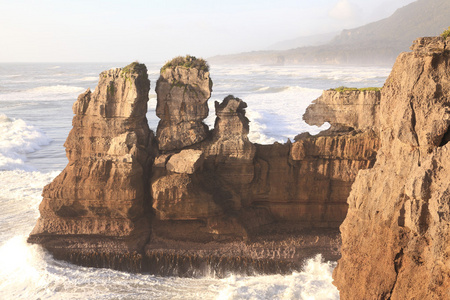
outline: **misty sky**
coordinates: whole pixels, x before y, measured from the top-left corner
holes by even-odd
[[[389,16],[398,8],[415,1],[413,0],[225,0],[216,1],[196,0],[124,0],[0,0],[0,62],[126,62],[138,60],[145,62],[164,62],[175,56],[189,54],[205,58],[214,55],[266,49],[276,42],[314,34],[331,32],[359,26]]]

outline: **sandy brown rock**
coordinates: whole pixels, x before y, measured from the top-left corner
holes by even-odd
[[[203,153],[201,150],[186,149],[188,150],[183,150],[179,153],[172,155],[167,162],[166,167],[167,170],[173,172],[183,174],[183,173],[188,174],[193,174],[203,166],[203,162],[204,158]]]
[[[253,186],[252,202],[261,206],[267,207],[278,222],[285,222],[300,223],[304,226],[337,228],[345,218],[347,211],[346,199],[350,193],[351,186],[359,170],[371,168],[375,162],[376,153],[379,145],[379,138],[373,131],[360,133],[336,134],[316,137],[303,134],[294,144],[257,145],[256,158],[256,179]]]
[[[211,139],[205,141],[193,149],[185,149],[178,153],[167,151],[165,155],[171,155],[164,167],[160,162],[158,167],[154,170],[151,181],[153,198],[153,206],[159,221],[177,221],[171,224],[154,222],[155,232],[159,237],[177,239],[176,232],[184,230],[184,239],[196,241],[227,238],[232,237],[239,239],[248,236],[245,227],[240,220],[242,206],[241,199],[247,195],[242,190],[248,190],[254,175],[253,159],[256,147],[248,140],[248,121],[245,117],[245,110],[246,104],[242,100],[229,96],[221,104],[216,103],[217,120]],[[156,158],[155,162],[164,160],[162,156]],[[169,231],[162,229],[170,227],[174,229]]]
[[[216,114],[216,118],[212,141],[204,147],[207,161],[211,164],[218,176],[227,182],[235,186],[246,185],[250,184],[254,177],[254,165],[253,161],[255,154],[255,146],[248,140],[249,126],[249,121],[245,116],[246,103],[240,99],[230,95],[225,98],[221,103],[215,102]]]
[[[211,92],[211,81],[204,61],[179,58],[163,67],[157,86],[158,100],[157,113],[161,120],[158,129],[157,143],[153,139],[145,118],[149,85],[144,66],[135,64],[126,68],[104,72],[94,93],[88,91],[80,96],[74,106],[73,128],[65,144],[70,164],[44,191],[44,199],[40,207],[41,217],[29,240],[44,244],[56,257],[84,265],[180,275],[172,270],[205,265],[220,266],[221,270],[258,270],[262,272],[292,271],[292,266],[299,268],[303,259],[322,251],[335,259],[339,254],[336,230],[348,211],[346,200],[358,170],[372,168],[379,145],[378,131],[369,130],[358,114],[367,114],[357,103],[370,103],[371,117],[377,118],[377,95],[357,92],[344,96],[336,94],[321,98],[321,105],[334,109],[310,110],[322,115],[317,118],[332,123],[332,129],[315,136],[304,134],[297,137],[294,143],[263,145],[252,144],[248,139],[249,122],[245,115],[246,102],[230,95],[220,103],[216,102],[216,123],[211,132],[201,121],[208,115],[207,102]],[[315,228],[321,232],[313,236],[306,232]]]
[[[148,187],[145,179],[150,159],[152,137],[146,118],[148,95],[150,85],[145,65],[134,63],[124,68],[101,72],[98,85],[94,93],[89,90],[79,96],[73,107],[74,114],[73,127],[65,143],[66,151],[69,162],[65,169],[43,191],[43,200],[40,206],[40,217],[28,241],[42,243],[45,247],[53,249],[66,246],[67,252],[107,250],[112,244],[108,237],[122,239],[116,246],[124,251],[141,248],[150,235],[148,208],[150,203]],[[87,237],[82,241],[74,242],[81,236]],[[80,246],[84,244],[94,243],[90,246]]]
[[[450,110],[450,82],[448,42],[441,38],[423,38],[415,41],[411,52],[400,54],[382,91],[380,109],[381,146],[375,166],[358,174],[348,201],[350,209],[341,229],[343,243],[342,256],[334,273],[335,283],[340,291],[341,299],[447,299],[450,295],[450,266],[448,258],[450,254],[450,216],[450,169],[449,142]]]
[[[212,85],[207,66],[187,65],[187,63],[194,63],[199,60],[195,58],[187,57],[182,59],[185,64],[175,65],[167,65],[161,69],[160,77],[157,82],[156,86],[157,100],[156,114],[161,120],[158,125],[157,134],[158,145],[160,150],[171,150],[182,149],[188,146],[199,143],[207,137],[208,129],[206,125],[202,122],[208,115],[209,109],[206,101],[211,97]]]
[[[379,121],[379,113],[380,91],[352,90],[344,91],[326,90],[318,99],[314,100],[312,104],[307,108],[303,118],[310,125],[322,126],[326,122],[342,127],[343,126],[363,130],[368,129],[377,130]]]

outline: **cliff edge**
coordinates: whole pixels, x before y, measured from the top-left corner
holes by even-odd
[[[381,92],[380,113],[380,137],[381,145],[374,168],[358,172],[348,200],[349,208],[347,216],[340,228],[342,235],[342,256],[334,273],[334,283],[338,288],[342,299],[448,299],[450,295],[450,205],[450,143],[450,73],[448,68],[450,59],[450,42],[441,37],[417,39],[411,48],[412,52],[400,54]]]

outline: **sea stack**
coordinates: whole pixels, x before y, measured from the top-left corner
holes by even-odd
[[[160,75],[156,85],[157,103],[156,114],[161,119],[158,125],[157,134],[159,149],[163,151],[182,149],[200,142],[206,138],[208,133],[208,127],[202,122],[208,115],[209,110],[207,102],[211,95],[212,87],[212,82],[209,75],[209,68],[205,60],[189,56],[175,58],[167,63],[161,68]]]
[[[188,56],[174,59],[162,67],[157,85],[157,115],[161,118],[156,139],[149,129],[146,119],[149,83],[145,66],[137,63],[101,73],[98,86],[93,93],[88,91],[80,95],[74,106],[73,128],[65,144],[69,163],[62,173],[44,189],[39,220],[28,241],[41,244],[56,257],[82,265],[167,275],[188,276],[212,274],[224,276],[229,272],[246,273],[287,273],[300,269],[305,259],[321,253],[325,259],[336,260],[339,256],[340,237],[337,231],[347,212],[347,199],[358,170],[373,167],[379,144],[379,91],[326,91],[307,112],[304,118],[318,122],[330,122],[332,128],[316,136],[301,134],[292,142],[261,145],[251,143],[248,136],[250,123],[246,116],[246,102],[232,95],[215,104],[216,122],[211,131],[202,121],[208,114],[207,101],[211,93],[212,83],[205,60]]]
[[[450,41],[440,37],[417,39],[411,48],[412,52],[400,54],[381,92],[380,113],[380,133],[381,146],[373,169],[359,171],[348,200],[349,208],[347,216],[340,228],[342,235],[342,256],[334,273],[334,282],[340,292],[341,299],[448,299],[450,295],[450,155],[450,92],[449,53]]]
[[[29,238],[30,242],[42,244],[56,256],[76,262],[79,257],[93,257],[96,266],[102,266],[102,260],[113,260],[116,253],[125,253],[130,256],[139,251],[148,240],[150,235],[150,202],[147,172],[151,159],[152,132],[150,131],[146,117],[148,96],[150,85],[145,64],[133,63],[122,69],[114,69],[100,73],[99,83],[94,92],[88,90],[79,96],[73,107],[73,127],[64,145],[69,162],[65,169],[43,191],[43,200],[40,206],[40,217]],[[105,263],[110,266],[115,263]]]

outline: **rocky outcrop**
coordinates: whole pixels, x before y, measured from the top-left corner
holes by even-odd
[[[208,129],[206,125],[202,122],[208,115],[209,111],[207,101],[210,98],[212,89],[212,82],[209,76],[209,68],[205,61],[191,56],[178,57],[167,63],[162,69],[156,86],[157,100],[156,114],[161,120],[158,125],[157,132],[157,137],[159,149],[164,151],[181,149],[188,146],[199,143],[207,137]]]
[[[365,130],[369,129],[377,131],[379,120],[379,115],[380,91],[376,89],[359,89],[361,90],[353,89],[342,88],[334,90],[328,90],[323,92],[322,96],[317,99],[307,108],[303,118],[310,125],[322,126],[326,121],[337,127],[347,127],[358,130]]]
[[[376,153],[379,143],[378,137],[372,130],[361,133],[345,133],[317,136],[301,135],[294,144],[257,145],[256,159],[257,171],[257,178],[253,187],[252,199],[254,203],[267,208],[278,222],[293,224],[301,224],[307,227],[337,228],[345,218],[347,211],[346,199],[350,193],[351,186],[359,170],[371,168],[375,162]]]
[[[146,118],[148,95],[150,85],[145,65],[134,63],[122,69],[113,69],[101,73],[98,85],[94,92],[88,90],[79,96],[73,107],[73,127],[65,143],[66,151],[69,162],[65,169],[43,191],[43,199],[40,205],[40,217],[28,241],[42,244],[58,257],[74,256],[91,254],[100,255],[121,252],[129,253],[140,250],[149,239],[150,231],[149,205],[150,203],[147,172],[151,157],[152,134],[148,126]]]
[[[306,133],[297,136],[294,143],[267,145],[257,145],[255,164],[257,169],[253,187],[252,202],[269,210],[271,214],[278,223],[301,224],[308,226],[328,228],[338,227],[345,218],[348,206],[346,200],[350,192],[352,184],[359,170],[371,168],[375,162],[376,154],[379,147],[379,139],[377,130],[380,95],[379,91],[351,90],[328,90],[308,107],[303,117],[310,125],[321,125],[327,122],[331,123],[331,128],[314,137]]]
[[[179,152],[166,151],[155,159],[154,168],[151,181],[153,201],[153,205],[157,218],[153,225],[155,237],[179,240],[181,235],[183,240],[195,242],[222,239],[243,239],[248,237],[247,229],[242,220],[242,208],[243,188],[249,190],[249,185],[254,177],[253,159],[255,152],[255,146],[248,140],[249,122],[245,115],[246,102],[229,95],[221,104],[216,102],[216,111],[217,117],[215,127],[209,139],[191,149],[186,149]],[[255,222],[254,226],[260,225],[260,222]]]
[[[158,101],[157,114],[161,120],[154,140],[145,119],[149,85],[144,65],[133,64],[123,69],[110,70],[101,74],[99,84],[94,93],[88,91],[80,96],[74,106],[74,126],[66,142],[69,165],[44,191],[44,199],[40,208],[41,216],[29,240],[43,245],[57,257],[84,265],[172,275],[219,274],[232,270],[250,274],[254,272],[288,272],[301,267],[303,259],[321,252],[327,260],[339,258],[339,238],[337,229],[345,217],[347,210],[346,200],[358,170],[373,167],[379,143],[377,127],[379,106],[379,93],[359,91],[326,91],[305,116],[311,123],[331,122],[331,129],[316,136],[300,134],[293,143],[266,145],[253,144],[248,140],[249,122],[245,115],[247,104],[240,99],[230,95],[220,103],[215,102],[216,122],[212,131],[202,121],[208,114],[207,100],[210,96],[212,84],[206,63],[202,60],[188,56],[174,59],[163,67],[156,88]]]
[[[349,209],[347,216],[341,227],[342,239],[342,256],[334,273],[334,278],[342,299],[447,299],[450,294],[450,216],[450,151],[449,147],[450,105],[449,41],[440,38],[422,38],[415,41],[409,53],[402,53],[398,58],[382,90],[380,106],[380,129],[381,147],[375,164],[372,169],[359,172],[348,199]]]

